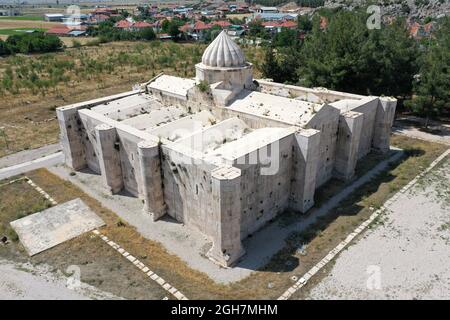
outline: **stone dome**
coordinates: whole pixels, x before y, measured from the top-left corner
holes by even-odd
[[[203,54],[202,59],[203,64],[209,67],[241,67],[245,66],[245,58],[243,53],[239,46],[229,37],[224,29],[206,49]]]

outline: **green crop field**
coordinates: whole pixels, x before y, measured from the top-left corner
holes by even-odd
[[[0,18],[2,20],[21,20],[38,21],[43,21],[44,19],[44,17],[42,16],[3,16],[1,17]]]
[[[48,29],[40,28],[15,28],[11,29],[0,29],[0,35],[9,35],[21,34],[25,33],[28,30],[40,31],[43,32],[47,30]]]

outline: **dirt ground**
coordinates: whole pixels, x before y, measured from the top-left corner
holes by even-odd
[[[15,300],[19,299],[32,300],[76,300],[97,299],[106,300],[117,299],[119,298],[106,292],[101,291],[94,287],[81,282],[75,282],[75,278],[68,277],[61,272],[54,272],[52,267],[45,265],[33,265],[30,263],[17,263],[0,259],[0,300]]]
[[[448,157],[442,161],[441,166],[430,172],[413,187],[391,204],[376,225],[361,239],[339,255],[329,274],[311,290],[307,298],[314,299],[446,299],[450,296],[450,267],[448,263],[450,256],[450,158]]]
[[[154,41],[152,42],[119,42],[103,44],[98,46],[87,46],[67,49],[63,52],[40,55],[21,55],[0,59],[0,127],[4,128],[7,142],[0,136],[0,157],[23,150],[30,149],[57,142],[59,130],[55,111],[56,107],[131,90],[134,84],[144,82],[161,72],[184,77],[193,77],[195,73],[194,66],[200,59],[205,45],[195,44],[182,44]],[[255,76],[259,75],[257,67],[261,51],[247,48],[247,56],[256,66]],[[9,90],[3,90],[1,80],[5,77],[8,68],[14,76]],[[35,86],[29,85],[36,76],[40,79]],[[43,84],[51,84],[51,87],[42,87]]]
[[[166,291],[152,281],[133,265],[96,236],[91,233],[88,233],[29,258],[15,233],[9,225],[10,222],[19,218],[43,210],[51,205],[46,199],[24,181],[20,181],[0,187],[0,236],[6,235],[10,243],[6,245],[0,244],[0,260],[10,261],[3,267],[7,268],[22,263],[30,263],[29,272],[34,273],[39,266],[47,266],[51,272],[46,272],[44,275],[52,279],[57,278],[57,272],[65,274],[70,266],[76,266],[80,268],[81,281],[86,284],[97,288],[101,291],[110,293],[115,296],[130,299],[161,299],[168,295]],[[4,274],[0,278],[0,288],[6,283],[14,283],[13,275]],[[66,292],[69,298],[74,296],[57,286],[56,292]],[[27,287],[20,281],[17,287],[26,288],[20,291],[28,292]],[[33,278],[36,286],[42,286],[41,280]]]
[[[101,231],[125,248],[153,270],[176,287],[190,299],[275,299],[288,287],[293,283],[292,277],[302,275],[360,223],[364,220],[389,197],[407,183],[447,148],[439,144],[429,143],[400,136],[393,136],[392,141],[394,145],[405,149],[406,155],[400,162],[393,165],[388,172],[383,173],[342,202],[337,210],[332,210],[326,218],[322,219],[306,232],[293,234],[286,242],[285,248],[276,254],[266,266],[254,272],[246,279],[227,285],[218,284],[204,274],[190,268],[178,257],[168,253],[161,244],[144,238],[135,229],[121,221],[115,213],[101,206],[98,201],[88,196],[72,184],[62,180],[43,169],[29,173],[30,177],[60,203],[80,196],[107,224]],[[153,298],[158,289],[149,284],[147,279],[125,261],[123,266],[122,260],[114,260],[117,254],[89,234],[68,242],[36,256],[33,260],[37,263],[47,263],[60,270],[66,270],[68,265],[74,264],[82,267],[85,282],[100,289],[122,297],[133,298]],[[286,213],[273,223],[289,224],[300,217]],[[299,250],[299,244],[305,244],[304,250]],[[321,196],[326,199],[326,195]]]
[[[14,20],[0,19],[0,29],[26,28],[34,29],[33,28],[49,29],[55,26],[61,25],[61,23],[59,22],[51,22],[35,20]]]

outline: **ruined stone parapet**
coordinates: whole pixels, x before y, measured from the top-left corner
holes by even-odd
[[[314,195],[316,187],[316,179],[319,156],[320,132],[314,129],[308,129],[304,130],[301,130],[295,133],[294,146],[294,171],[293,181],[291,187],[291,199],[290,207],[294,210],[304,213],[314,205]]]
[[[78,113],[79,107],[72,107],[70,108],[57,108],[56,110],[60,131],[60,142],[65,158],[65,164],[69,167],[75,170],[79,170],[85,168],[87,164],[84,145],[83,144],[81,130],[82,132],[82,124]]]
[[[161,171],[161,164],[158,144],[152,141],[140,141],[138,145],[139,163],[142,176],[142,189],[144,204],[144,212],[152,215],[154,222],[166,214],[166,208],[164,200]]]
[[[122,190],[123,186],[123,181],[121,163],[120,154],[118,144],[118,138],[116,128],[107,124],[100,124],[95,127],[95,134],[98,145],[98,157],[101,174],[104,186],[108,191],[109,193],[114,194]]]
[[[223,266],[229,266],[236,262],[245,252],[241,242],[240,227],[241,229],[241,202],[240,198],[241,194],[240,186],[241,180],[241,173],[240,169],[233,167],[219,167],[211,172],[212,184],[212,214],[214,218],[213,233],[213,246],[207,254],[209,258]]]
[[[336,154],[334,173],[335,177],[345,180],[349,180],[353,177],[358,157],[358,152],[363,122],[363,114],[358,112],[348,111],[340,115],[339,121],[338,138],[337,137]]]
[[[372,146],[374,150],[384,153],[390,151],[390,141],[391,129],[393,124],[397,102],[396,98],[384,97],[380,97],[376,115],[374,131]]]

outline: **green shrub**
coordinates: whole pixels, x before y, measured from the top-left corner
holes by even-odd
[[[210,87],[209,88],[209,84],[206,81],[202,80],[197,84],[198,89],[199,87],[200,92],[208,92]]]

